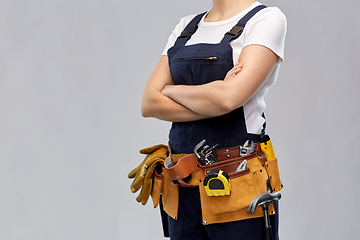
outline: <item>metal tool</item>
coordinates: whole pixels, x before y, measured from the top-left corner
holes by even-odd
[[[236,169],[235,172],[238,172],[246,169],[247,167],[247,160],[245,160],[241,162]]]
[[[219,161],[216,156],[214,152],[213,153],[213,149],[214,149],[219,145],[217,144],[213,146],[205,151],[205,163],[206,165],[216,163],[214,162],[219,162]]]
[[[255,143],[251,140],[247,140],[243,146],[240,146],[240,152],[239,156],[242,157],[252,153],[255,151]],[[243,170],[245,170],[247,167],[247,160],[243,160],[238,166],[235,171],[236,172]]]
[[[194,153],[196,157],[199,161],[201,165],[208,165],[219,161],[213,151],[218,145],[218,144],[215,145],[211,147],[208,146],[210,145],[206,145],[206,141],[205,139],[200,142],[194,147]]]
[[[240,146],[240,157],[253,153],[255,149],[255,143],[251,140],[247,140],[243,146]]]
[[[209,145],[205,145],[202,149],[200,153],[201,153],[201,156],[205,156],[206,155],[205,151],[210,148]]]
[[[201,165],[205,165],[205,160],[203,156],[205,155],[200,155],[199,152],[200,152],[200,148],[204,146],[206,144],[206,140],[205,139],[203,140],[196,145],[195,146],[193,150],[196,158],[197,158]]]
[[[268,209],[270,203],[281,199],[281,193],[279,192],[275,192],[269,193],[271,192],[267,192],[258,195],[252,200],[247,210],[248,213],[254,213],[257,207],[259,204],[262,208],[264,214],[265,234],[265,239],[268,240],[272,240],[273,238],[271,229],[270,220]]]

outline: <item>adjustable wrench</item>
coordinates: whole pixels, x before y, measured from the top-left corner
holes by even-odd
[[[250,154],[253,152],[254,152],[255,148],[255,143],[251,140],[247,140],[243,146],[240,146],[240,157]]]

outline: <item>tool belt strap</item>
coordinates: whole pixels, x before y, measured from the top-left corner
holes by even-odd
[[[196,154],[171,154],[169,146],[169,151],[170,153],[164,163],[165,168],[166,172],[173,184],[179,184],[185,186],[190,186],[184,182],[183,179],[187,178],[191,173],[199,171],[201,169],[206,168],[206,165],[202,166],[199,162],[195,155]],[[234,158],[239,158],[240,154],[240,146],[236,146],[232,147],[214,150],[217,158],[220,162]],[[261,151],[259,143],[255,143],[255,150],[252,154],[244,156],[244,158],[248,158],[251,155],[261,155]]]

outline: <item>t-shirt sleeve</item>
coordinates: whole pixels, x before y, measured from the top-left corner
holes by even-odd
[[[181,19],[180,21],[175,27],[168,39],[168,41],[163,51],[162,55],[167,55],[167,53],[168,49],[172,47],[175,43],[175,42],[187,25],[196,15],[190,15]]]
[[[244,47],[250,45],[255,44],[265,46],[271,50],[280,57],[279,62],[282,62],[284,59],[284,53],[285,39],[287,27],[287,20],[285,16],[281,11],[281,10],[275,7],[268,7],[268,8],[261,11],[265,11],[257,16],[255,15],[247,24],[244,30]]]

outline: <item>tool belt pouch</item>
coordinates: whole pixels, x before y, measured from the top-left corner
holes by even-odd
[[[163,169],[163,164],[159,164],[157,168],[155,170],[153,176],[153,182],[151,192],[151,196],[153,203],[154,208],[156,208],[158,206],[160,199],[161,194],[163,187],[163,172],[162,167]]]
[[[203,196],[208,198],[209,208],[213,214],[218,214],[236,211],[248,207],[252,199],[258,195],[267,191],[267,186],[266,181],[268,178],[266,170],[262,165],[258,157],[254,156],[251,159],[241,157],[223,161],[209,165],[201,166],[202,170],[205,173],[213,169],[218,169],[228,173],[230,180],[231,190],[229,196]],[[246,159],[248,167],[247,169],[236,172],[234,172],[238,165]],[[199,187],[204,188],[204,184],[200,184]]]
[[[208,198],[209,209],[214,214],[219,214],[237,211],[248,207],[251,201],[258,195],[267,191],[268,184],[267,183],[268,179],[270,179],[273,190],[278,191],[283,187],[280,180],[279,175],[278,167],[276,159],[269,162],[267,162],[265,158],[259,157],[255,154],[242,157],[235,158],[204,166],[200,166],[205,173],[213,169],[219,169],[227,173],[230,180],[231,190],[230,195],[224,196],[210,196],[204,195],[203,197]],[[247,161],[247,168],[238,172],[234,172],[238,165],[246,159]],[[199,184],[200,188],[204,188],[204,184]]]
[[[192,177],[193,173],[194,173],[200,170],[200,165],[197,159],[187,154],[170,154],[164,162],[165,170],[172,184],[179,185],[185,187],[193,187],[198,185],[198,181]]]
[[[163,167],[163,179],[164,177],[162,192],[162,198],[164,211],[172,218],[176,220],[178,215],[179,198],[179,194],[178,185],[176,185],[172,184],[168,175],[165,169],[165,167]]]
[[[273,191],[280,191],[283,187],[283,185],[280,179],[280,177],[278,165],[278,161],[275,157],[275,159],[268,161],[266,161],[265,166],[267,171],[271,186]]]

